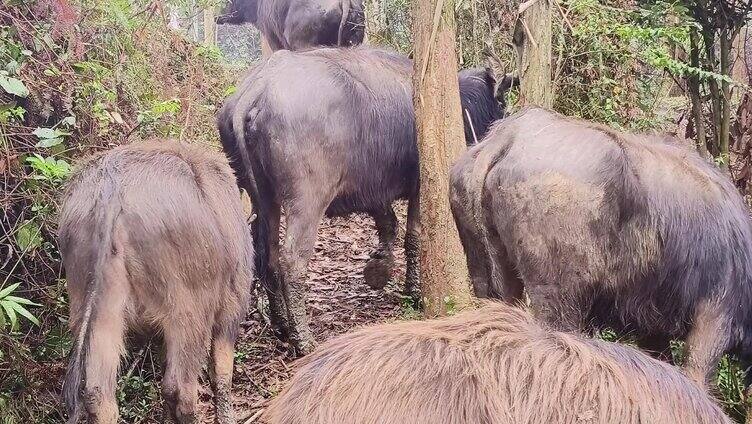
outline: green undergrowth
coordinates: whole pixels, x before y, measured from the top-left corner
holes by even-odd
[[[153,137],[178,139],[215,148],[219,143],[213,120],[217,107],[232,88],[232,76],[215,47],[196,44],[168,27],[168,3],[139,0],[0,0],[0,181],[0,424],[31,423],[57,423],[62,421],[59,394],[65,363],[72,342],[67,327],[68,304],[60,255],[56,245],[56,214],[60,192],[79,157],[118,145]],[[150,371],[141,365],[124,378],[118,395],[124,419],[137,423],[151,416],[157,394]]]

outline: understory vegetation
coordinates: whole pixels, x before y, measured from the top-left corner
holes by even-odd
[[[57,198],[78,157],[151,136],[173,138],[214,148],[218,145],[214,115],[222,100],[233,91],[238,73],[215,45],[199,43],[169,25],[174,9],[190,12],[222,5],[209,2],[146,0],[0,0],[0,265],[0,424],[62,422],[59,392],[71,338],[66,326],[68,309],[64,275],[55,241]],[[696,50],[714,54],[713,40],[698,35],[703,30],[690,2],[613,0],[563,0],[554,7],[554,107],[559,111],[625,129],[667,131],[690,139],[728,170],[746,196],[750,159],[752,108],[747,80],[734,79],[736,68],[744,69],[742,62],[724,63],[714,56],[697,59]],[[500,74],[516,70],[511,35],[519,3],[508,0],[458,0],[456,9],[461,67],[491,66]],[[124,370],[117,395],[125,422],[150,422],[159,408],[158,355],[148,341]],[[369,42],[411,53],[410,0],[366,0]],[[718,395],[727,411],[737,420],[744,421],[744,373],[734,358],[724,358],[717,378]],[[728,47],[738,62],[744,59],[743,41]],[[723,118],[719,96],[729,102],[728,123]],[[747,31],[739,31],[737,40],[745,39]],[[681,361],[681,345],[673,353]],[[614,339],[618,336],[606,332],[601,337]],[[723,131],[729,136],[724,148]],[[510,103],[514,110],[514,91]]]
[[[167,29],[166,5],[160,2],[118,0],[41,0],[33,2],[4,2],[0,8],[0,220],[0,423],[62,422],[57,391],[72,339],[67,330],[67,301],[59,254],[55,242],[57,199],[77,157],[138,139],[153,137],[169,137],[210,146],[217,146],[214,116],[217,107],[232,87],[230,72],[220,63],[220,52],[214,47],[194,44],[178,32]],[[119,395],[121,402],[132,401],[123,408],[124,418],[131,422],[153,407],[148,401],[155,392],[151,382],[130,371]]]

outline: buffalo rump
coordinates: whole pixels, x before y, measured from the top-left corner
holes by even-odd
[[[362,0],[231,0],[217,20],[218,23],[238,24],[251,23],[259,29],[273,51],[284,49],[289,50],[299,50],[319,46],[353,46],[362,43],[364,37],[365,21]]]
[[[480,309],[440,320],[406,322],[368,327],[333,339],[299,363],[300,367],[282,393],[272,401],[262,418],[267,424],[343,424],[347,423],[414,424],[467,424],[471,423],[512,424],[584,423],[657,424],[732,424],[730,420],[704,391],[672,366],[653,359],[631,347],[553,331],[539,324],[524,310],[502,304],[490,304]]]
[[[252,71],[233,96],[226,101],[218,116],[221,142],[238,176],[239,184],[249,192],[258,218],[252,223],[256,253],[256,271],[270,295],[271,317],[279,332],[289,335],[300,353],[311,351],[313,341],[307,322],[304,300],[304,275],[312,254],[318,226],[323,216],[340,216],[355,212],[368,213],[375,219],[380,244],[364,271],[366,282],[374,288],[383,287],[390,279],[397,220],[391,204],[398,199],[408,199],[407,229],[405,239],[407,269],[405,291],[413,296],[417,290],[418,268],[418,164],[411,80],[412,62],[403,56],[378,49],[359,47],[351,49],[326,48],[302,52],[278,51],[267,62]],[[475,123],[476,134],[483,135],[496,115],[476,114],[474,103],[466,103],[470,117],[484,117]],[[462,98],[469,87],[485,89],[492,100],[494,91],[486,78],[472,77],[471,81],[460,84]],[[278,232],[281,206],[285,209],[287,228],[283,251],[279,251]]]
[[[688,345],[687,372],[694,380],[704,383],[725,351],[736,351],[746,356],[750,351],[752,320],[752,229],[744,201],[726,176],[682,143],[665,137],[621,133],[603,126],[569,118],[531,107],[501,121],[481,144],[466,151],[451,171],[450,201],[477,296],[501,298],[512,302],[522,300],[524,287],[537,314],[563,329],[587,329],[607,326],[622,332],[635,332],[643,348],[666,354],[670,338],[684,338]]]
[[[124,352],[126,329],[163,335],[166,358],[163,393],[174,419],[180,423],[195,423],[197,418],[198,377],[210,349],[212,358],[211,376],[215,395],[216,421],[221,424],[234,423],[230,397],[235,339],[249,300],[253,267],[253,249],[232,172],[224,157],[190,146],[169,142],[150,142],[119,147],[91,159],[81,165],[68,184],[63,201],[59,225],[59,239],[67,277],[71,312],[70,324],[75,340],[64,384],[64,396],[73,424],[85,413],[89,422],[115,424],[118,419],[115,389],[120,357]]]

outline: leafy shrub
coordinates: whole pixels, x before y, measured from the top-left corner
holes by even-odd
[[[28,2],[4,0],[0,20],[0,423],[61,422],[57,394],[71,340],[67,328],[68,307],[60,255],[55,242],[57,199],[78,157],[116,145],[147,137],[169,137],[216,146],[218,139],[214,125],[214,114],[232,82],[216,48],[196,45],[168,28],[162,8],[166,3],[143,0],[39,0]],[[134,418],[143,416],[146,410],[134,396],[127,395],[126,411],[131,411]],[[135,379],[128,387],[146,387]]]

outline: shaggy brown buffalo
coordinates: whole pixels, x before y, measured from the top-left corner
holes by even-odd
[[[666,137],[624,134],[602,126],[561,116],[545,110],[528,108],[504,120],[491,131],[483,143],[468,150],[455,165],[451,174],[451,205],[464,247],[476,295],[519,301],[525,288],[538,315],[566,329],[607,326],[638,335],[643,346],[664,353],[671,338],[684,338],[688,343],[687,373],[696,381],[706,381],[723,353],[734,350],[745,356],[750,352],[752,321],[752,229],[745,204],[727,177],[683,144]]]
[[[732,422],[703,390],[672,366],[653,359],[633,348],[565,333],[554,332],[538,324],[524,310],[501,304],[490,304],[480,309],[440,320],[406,322],[369,327],[335,338],[301,361],[299,369],[281,394],[273,400],[263,417],[267,424],[335,424],[368,423],[391,424],[467,424],[471,423],[508,424],[594,423],[605,424],[723,424]]]
[[[319,46],[353,46],[362,43],[365,31],[365,21],[362,0],[231,0],[217,20],[218,23],[240,24],[251,23],[261,31],[273,51],[282,49],[291,50],[299,50]]]
[[[115,148],[84,163],[71,179],[64,196],[59,225],[59,240],[67,277],[71,312],[70,322],[75,341],[64,383],[64,396],[73,424],[80,418],[82,405],[90,423],[114,424],[119,420],[115,392],[117,371],[124,348],[125,333],[128,328],[163,336],[166,358],[163,393],[174,419],[180,423],[195,423],[197,418],[198,377],[210,349],[212,358],[211,376],[214,388],[217,424],[234,423],[231,396],[234,345],[240,320],[244,317],[250,294],[253,266],[253,248],[230,167],[224,157],[193,147],[170,142],[152,142]]]
[[[373,287],[383,287],[390,279],[397,220],[391,204],[397,199],[407,198],[409,202],[405,243],[407,265],[405,290],[409,294],[416,292],[418,273],[418,159],[412,98],[412,62],[404,56],[374,48],[359,47],[351,49],[324,48],[303,52],[278,51],[264,64],[254,69],[231,98],[227,99],[217,118],[222,144],[239,179],[239,184],[249,192],[258,218],[252,224],[259,277],[269,292],[272,317],[280,332],[289,334],[300,352],[311,350],[313,340],[308,328],[304,303],[304,276],[322,217],[364,212],[374,217],[379,237],[379,247],[364,271],[366,282]],[[484,99],[493,102],[493,88],[486,77],[469,76],[460,83],[462,97],[485,90]],[[466,102],[466,110],[475,121],[475,132],[481,137],[498,114],[476,113],[475,102]],[[280,254],[278,232],[281,206],[286,212],[287,236]]]

